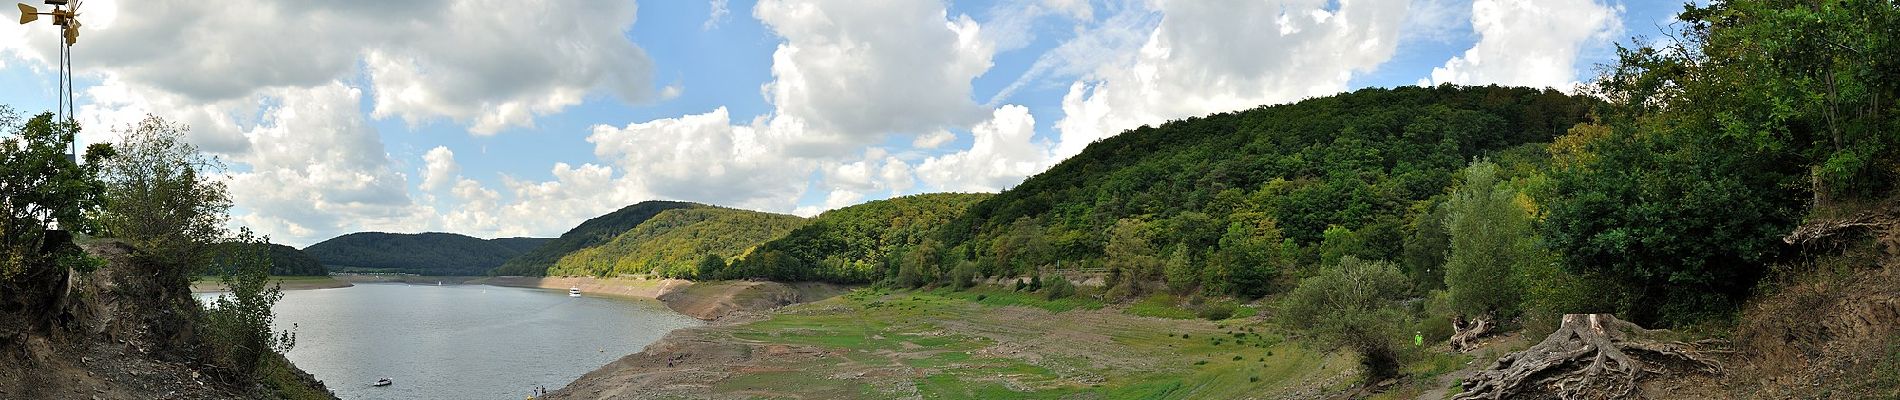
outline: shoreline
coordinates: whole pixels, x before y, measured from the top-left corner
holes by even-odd
[[[351,282],[332,276],[274,276],[269,279],[273,283],[279,284],[281,289],[286,291],[297,290],[310,290],[344,288],[354,286]],[[215,278],[194,280],[190,284],[190,291],[195,294],[202,293],[219,293],[228,291],[225,286]]]

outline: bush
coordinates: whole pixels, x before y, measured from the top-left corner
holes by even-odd
[[[1197,315],[1201,318],[1212,321],[1218,321],[1227,319],[1233,316],[1236,308],[1234,305],[1223,302],[1211,303],[1201,306]]]
[[[1303,280],[1287,297],[1280,315],[1286,325],[1303,331],[1330,345],[1350,348],[1358,353],[1370,381],[1376,381],[1396,375],[1398,363],[1396,345],[1401,335],[1398,330],[1405,320],[1399,304],[1409,290],[1407,279],[1389,262],[1363,261],[1351,256],[1344,256],[1337,265],[1327,266],[1314,276]]]
[[[1065,278],[1059,276],[1050,280],[1045,284],[1044,291],[1045,297],[1049,300],[1055,300],[1073,296],[1076,292],[1075,286]]]
[[[969,288],[975,285],[974,278],[975,280],[977,267],[975,262],[967,260],[959,262],[951,271],[950,276],[951,280],[950,285],[957,290],[961,290]]]

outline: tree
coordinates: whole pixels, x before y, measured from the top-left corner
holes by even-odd
[[[708,253],[696,264],[694,278],[705,280],[716,279],[723,271],[727,267],[727,263],[725,259],[714,253]]]
[[[70,233],[91,233],[97,230],[92,214],[104,203],[104,187],[98,179],[98,165],[114,156],[111,146],[103,144],[88,146],[82,165],[66,152],[79,128],[74,123],[55,121],[51,113],[42,113],[22,123],[10,108],[0,107],[0,129],[9,133],[0,139],[0,215],[0,272],[0,282],[10,281],[23,274],[69,268],[84,269],[91,265],[81,250],[68,244]]]
[[[176,283],[188,280],[201,269],[226,233],[224,228],[231,203],[224,183],[211,178],[210,174],[223,168],[218,160],[201,152],[185,140],[186,127],[169,123],[155,116],[148,116],[136,125],[120,132],[120,139],[113,145],[119,154],[101,165],[101,175],[106,184],[106,205],[98,216],[106,235],[124,240],[150,254],[162,277]]]
[[[1604,129],[1574,130],[1559,154],[1560,164],[1550,172],[1551,190],[1539,199],[1546,213],[1542,226],[1547,242],[1563,256],[1565,267],[1576,275],[1605,278],[1618,289],[1603,296],[1630,298],[1621,315],[1643,325],[1671,325],[1730,314],[1767,271],[1766,267],[1791,251],[1779,241],[1802,217],[1892,195],[1900,160],[1900,114],[1892,111],[1900,94],[1900,42],[1893,33],[1900,25],[1900,9],[1884,1],[1790,1],[1740,0],[1685,7],[1678,39],[1662,45],[1618,49],[1619,59],[1593,86],[1609,104],[1598,112]]]
[[[230,291],[216,298],[207,306],[204,314],[208,333],[207,339],[212,345],[215,362],[240,380],[248,380],[254,377],[261,363],[268,358],[289,351],[295,344],[295,333],[289,330],[274,332],[271,326],[274,316],[272,306],[283,297],[279,284],[269,283],[271,260],[268,251],[268,239],[254,235],[247,229],[241,229],[234,242],[238,245],[219,247],[223,251],[211,258],[211,269],[220,272],[222,282]]]
[[[1104,249],[1110,271],[1110,297],[1122,298],[1141,296],[1151,291],[1152,282],[1159,280],[1162,274],[1162,261],[1158,258],[1150,240],[1151,234],[1147,223],[1137,219],[1122,219],[1115,224],[1110,233],[1108,242]]]
[[[1218,242],[1218,247],[1209,258],[1212,272],[1207,275],[1210,281],[1218,278],[1218,282],[1209,282],[1210,287],[1218,288],[1219,293],[1251,298],[1265,296],[1273,290],[1273,282],[1281,267],[1286,261],[1276,247],[1282,240],[1281,233],[1272,219],[1264,214],[1254,213],[1235,214]]]
[[[1391,263],[1380,261],[1363,261],[1347,255],[1337,264],[1323,267],[1315,276],[1304,279],[1286,298],[1280,318],[1289,326],[1301,330],[1330,345],[1349,348],[1358,354],[1368,376],[1367,382],[1374,382],[1396,375],[1398,364],[1396,345],[1402,335],[1401,328],[1407,325],[1400,304],[1410,288],[1406,279]]]
[[[1201,267],[1190,262],[1189,248],[1184,244],[1177,244],[1170,252],[1163,265],[1164,273],[1169,289],[1178,293],[1185,293],[1190,290],[1197,288],[1201,281]]]
[[[1450,250],[1446,260],[1445,283],[1453,309],[1461,314],[1506,319],[1516,316],[1522,296],[1521,284],[1518,280],[1519,266],[1536,261],[1535,234],[1531,228],[1529,212],[1516,203],[1519,194],[1508,183],[1500,181],[1498,164],[1479,160],[1464,170],[1465,181],[1446,204],[1449,210],[1445,227],[1450,239]]]
[[[1444,266],[1448,251],[1451,245],[1447,230],[1448,208],[1439,201],[1420,202],[1414,209],[1412,218],[1407,227],[1409,233],[1403,241],[1402,261],[1401,265],[1421,290],[1440,289],[1444,284]]]

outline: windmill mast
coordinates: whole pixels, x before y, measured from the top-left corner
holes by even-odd
[[[80,2],[76,0],[43,0],[44,4],[53,7],[47,12],[41,12],[33,6],[23,3],[17,5],[21,13],[20,24],[26,24],[36,21],[43,15],[51,17],[50,22],[60,28],[58,63],[59,76],[58,81],[56,112],[59,122],[76,124],[75,102],[73,98],[74,80],[71,63],[71,48],[76,42],[81,24],[77,18]],[[76,164],[78,162],[77,137],[70,140],[71,147],[69,155]]]

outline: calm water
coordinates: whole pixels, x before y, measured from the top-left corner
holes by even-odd
[[[296,324],[297,345],[287,356],[296,364],[323,381],[343,399],[523,399],[536,384],[556,389],[585,373],[641,349],[672,330],[697,324],[697,320],[672,312],[659,302],[597,297],[569,298],[564,291],[496,287],[483,285],[433,286],[395,284],[360,284],[351,288],[288,291],[276,308],[280,328]],[[392,378],[394,386],[369,387],[379,376]]]

